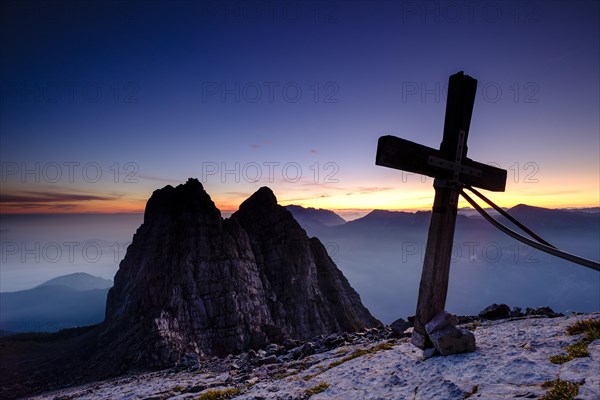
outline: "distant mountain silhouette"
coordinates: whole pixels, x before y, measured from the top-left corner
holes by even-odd
[[[448,309],[461,314],[475,313],[489,304],[500,300],[525,306],[550,305],[553,309],[565,312],[570,310],[593,311],[598,309],[600,294],[596,272],[541,252],[517,241],[495,228],[472,210],[467,209],[458,215],[454,240],[448,303]],[[375,210],[363,217],[340,225],[317,228],[304,226],[308,233],[317,237],[326,245],[330,255],[359,290],[365,305],[381,320],[388,323],[400,316],[405,317],[414,314],[431,213]],[[562,250],[599,261],[600,215],[591,209],[579,210],[559,210],[519,205],[507,211],[543,238]],[[494,216],[510,228],[519,231],[510,222],[493,212]]]
[[[540,229],[544,230],[553,229],[564,229],[571,230],[575,229],[579,230],[583,229],[600,230],[600,214],[596,213],[586,213],[579,211],[574,211],[559,209],[550,209],[520,204],[508,210],[508,213],[533,229]]]
[[[418,231],[427,230],[431,215],[429,211],[406,212],[383,210],[374,210],[363,217],[340,224],[331,224],[315,223],[313,218],[304,217],[301,211],[293,210],[301,216],[297,220],[308,233],[315,236],[346,235],[356,236],[389,234],[390,232],[411,230]],[[600,214],[591,209],[566,210],[562,209],[550,209],[519,204],[505,211],[534,230],[538,229],[542,232],[549,230],[568,229],[580,231],[593,230],[600,230]],[[483,220],[474,209],[462,209],[457,218],[457,232],[466,229],[484,229],[494,231],[493,227]],[[513,229],[512,224],[493,209],[485,209],[488,213]],[[325,215],[330,210],[319,209],[320,215]]]
[[[381,210],[374,210],[362,217],[347,223],[347,227],[359,228],[374,227],[382,228],[399,225],[406,226],[411,226],[420,225],[424,223],[428,223],[431,215],[431,212],[419,211],[414,213],[408,212]]]
[[[80,272],[61,276],[46,281],[37,287],[48,286],[64,286],[77,291],[81,291],[97,289],[108,289],[113,286],[113,280],[105,279],[88,274],[88,273]]]
[[[600,207],[588,207],[586,208],[566,208],[562,210],[566,211],[575,212],[585,214],[596,214],[600,213]]]
[[[0,293],[0,328],[11,333],[24,332],[53,332],[66,328],[94,324],[100,322],[104,319],[107,294],[109,289],[112,285],[112,281],[93,276],[86,273],[75,273],[51,279],[32,289],[14,292]]]
[[[336,226],[346,223],[344,219],[334,212],[326,209],[318,209],[310,207],[308,208],[296,205],[289,205],[284,208],[290,211],[296,220],[305,230],[310,231],[314,229],[317,229],[328,226]]]

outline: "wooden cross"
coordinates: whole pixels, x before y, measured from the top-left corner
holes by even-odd
[[[445,307],[448,285],[449,271],[456,218],[459,189],[462,184],[494,191],[504,191],[507,171],[477,162],[467,158],[467,140],[476,91],[477,81],[461,71],[449,77],[448,94],[442,142],[438,150],[392,136],[379,137],[376,160],[377,165],[418,173],[435,178],[434,183],[435,194],[421,279],[412,340],[413,344],[423,349],[432,346],[425,330],[425,325]]]

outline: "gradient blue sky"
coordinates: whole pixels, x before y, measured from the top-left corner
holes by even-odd
[[[281,202],[336,209],[348,216],[375,208],[400,209],[428,209],[432,200],[431,181],[374,165],[377,137],[390,133],[437,148],[441,139],[445,106],[444,90],[449,75],[462,70],[479,81],[469,140],[469,157],[509,169],[507,192],[491,196],[505,207],[521,203],[552,207],[598,207],[600,200],[599,2],[541,2],[413,1],[359,2],[177,2],[58,2],[6,1],[2,3],[1,52],[0,157],[2,161],[1,212],[108,212],[141,211],[151,192],[164,185],[182,183],[189,177],[199,177],[221,210],[232,210],[261,185],[271,186]],[[223,166],[233,170],[239,162],[239,173],[221,174]],[[103,176],[93,183],[97,166]],[[253,183],[259,165],[262,179]],[[65,163],[73,163],[73,180]],[[216,175],[205,174],[216,166]]]

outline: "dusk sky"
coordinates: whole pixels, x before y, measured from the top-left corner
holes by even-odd
[[[546,207],[599,207],[600,200],[599,2],[593,1],[496,2],[458,1],[217,2],[213,1],[63,2],[4,1],[1,6],[0,103],[1,213],[141,212],[153,190],[197,176],[222,212],[232,211],[260,186],[271,186],[281,203],[333,209],[349,218],[374,209],[413,210],[430,208],[433,198],[432,180],[374,165],[378,137],[390,134],[437,148],[441,141],[446,100],[445,91],[449,75],[461,71],[479,80],[468,143],[470,158],[508,169],[507,192],[489,195],[505,208],[521,203]]]

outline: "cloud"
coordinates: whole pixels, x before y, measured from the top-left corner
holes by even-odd
[[[380,192],[394,190],[398,188],[390,187],[359,187],[355,193],[356,194],[367,194]]]
[[[261,147],[261,145],[259,144],[253,144],[249,147],[255,148],[256,149]]]
[[[227,191],[222,193],[224,194],[222,195],[231,196],[246,198],[253,194],[254,192],[252,191]]]
[[[305,188],[324,189],[337,191],[342,192],[346,195],[367,194],[388,191],[399,189],[395,187],[385,187],[353,186],[338,184],[339,183],[325,184],[320,182],[308,181],[304,182],[299,182],[298,185]]]
[[[312,200],[318,199],[332,197],[329,195],[321,194],[323,195],[318,195],[306,197],[304,197],[288,198],[277,201],[280,203],[298,202]]]
[[[150,175],[142,174],[138,174],[133,177],[133,179],[137,178],[147,180],[157,181],[161,182],[172,183],[181,183],[181,181],[176,179],[173,179],[158,177]]]
[[[0,194],[0,203],[19,203],[19,205],[27,207],[27,205],[47,205],[47,203],[81,202],[82,201],[107,201],[119,199],[121,196],[117,195],[111,196],[107,196],[87,195],[71,193],[47,192],[32,192],[30,191],[23,194],[12,195],[14,194]]]

